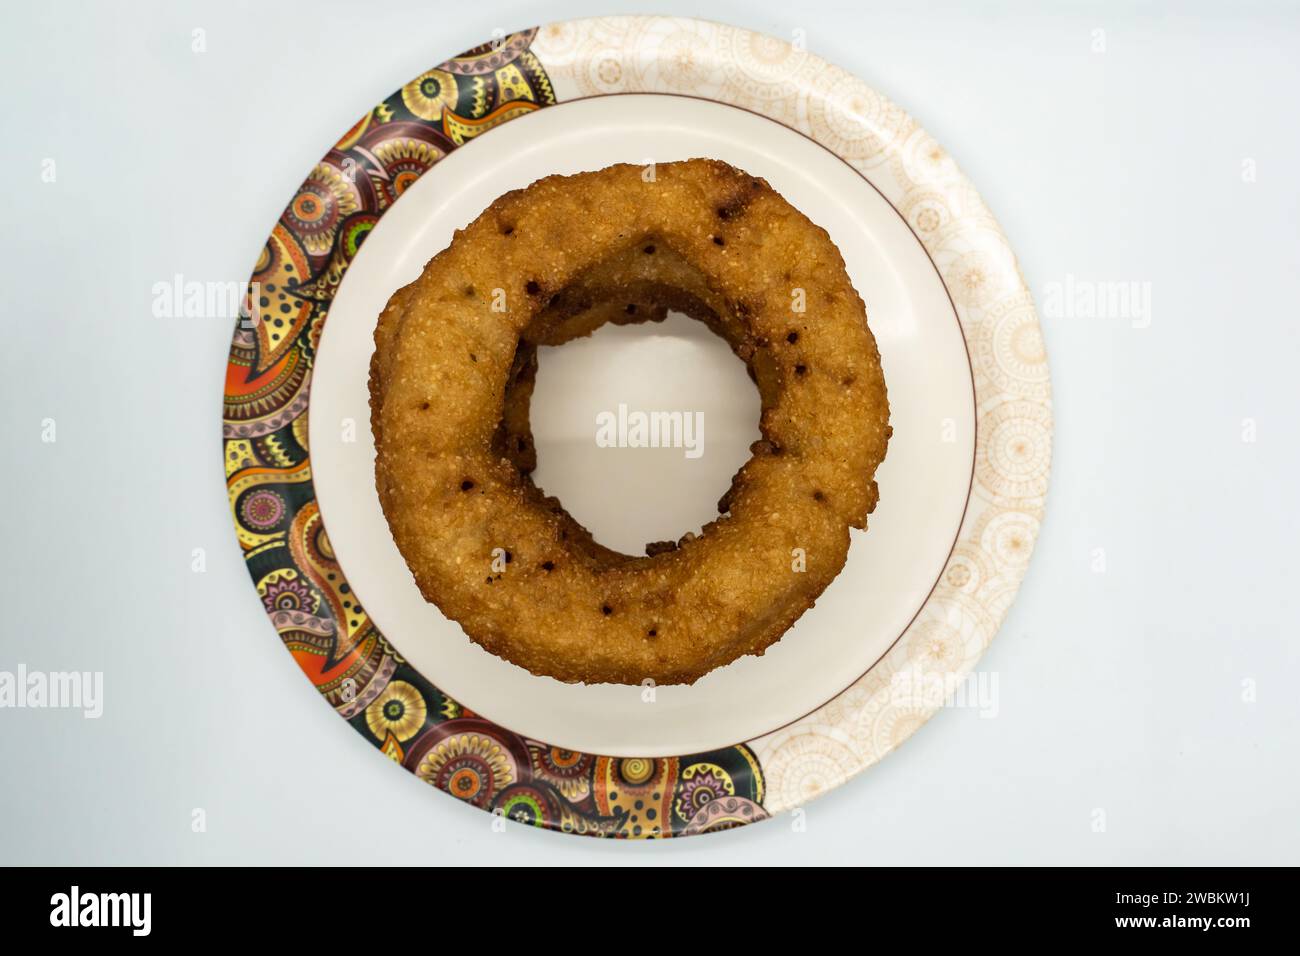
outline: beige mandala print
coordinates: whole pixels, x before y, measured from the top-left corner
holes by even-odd
[[[748,744],[758,757],[769,787],[765,807],[770,814],[802,805],[881,759],[946,704],[996,634],[1027,567],[1041,521],[1050,467],[1052,424],[1049,371],[1036,311],[1014,256],[998,224],[952,157],[902,109],[849,73],[810,54],[799,35],[783,40],[720,24],[684,18],[618,17],[567,22],[540,30],[533,48],[549,74],[559,101],[613,93],[667,93],[699,97],[757,112],[807,135],[852,165],[893,205],[928,252],[950,294],[965,336],[974,375],[977,423],[976,458],[970,499],[954,550],[934,590],[905,634],[874,668],[836,698],[795,723]]]

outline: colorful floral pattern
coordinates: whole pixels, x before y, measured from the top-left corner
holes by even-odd
[[[279,638],[327,701],[385,755],[451,796],[517,822],[583,835],[644,838],[697,834],[743,825],[795,807],[848,779],[898,746],[943,705],[931,696],[897,692],[911,673],[965,677],[995,634],[1024,573],[1042,515],[1050,461],[1052,422],[1048,370],[1033,302],[996,221],[950,157],[906,113],[857,79],[793,44],[723,25],[684,18],[615,17],[559,23],[517,33],[467,52],[415,78],[360,119],[313,169],[277,221],[257,262],[245,313],[234,335],[225,387],[224,456],[232,517],[248,568]],[[448,153],[503,122],[565,100],[622,92],[685,93],[752,110],[805,133],[852,165],[892,203],[928,251],[952,297],[975,370],[977,433],[974,485],[959,540],[934,592],[909,630],[873,670],[813,714],[758,740],[703,754],[654,759],[576,753],[523,737],[468,710],[415,671],[377,630],[341,572],[315,501],[306,428],[312,361],[333,296],[371,228],[412,183]]]

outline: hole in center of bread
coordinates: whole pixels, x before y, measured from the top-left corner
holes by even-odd
[[[630,555],[644,555],[647,543],[678,540],[718,517],[718,499],[728,490],[733,475],[750,456],[749,445],[759,439],[760,397],[745,368],[726,343],[701,322],[672,311],[662,323],[603,326],[588,337],[539,349],[537,378],[529,410],[538,463],[532,479],[548,494],[558,497],[567,511],[605,546]]]

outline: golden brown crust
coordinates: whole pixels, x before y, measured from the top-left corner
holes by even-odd
[[[745,654],[760,653],[786,631],[844,566],[851,527],[863,528],[877,496],[873,475],[886,451],[889,409],[879,359],[862,304],[829,237],[761,181],[715,160],[660,165],[653,183],[643,180],[641,167],[619,166],[571,177],[550,177],[499,199],[427,265],[419,280],[395,294],[380,319],[370,377],[378,491],[394,537],[423,594],[484,647],[532,671],[569,681],[687,683]],[[728,512],[678,543],[652,546],[652,555],[635,558],[604,549],[526,476],[533,463],[527,411],[537,344],[564,341],[618,317],[620,301],[648,311],[679,307],[710,324],[748,364],[762,396],[761,440],[720,504]],[[494,548],[511,554],[504,573],[492,569]]]

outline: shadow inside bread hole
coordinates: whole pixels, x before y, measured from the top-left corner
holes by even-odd
[[[745,367],[724,341],[702,323],[673,311],[659,324],[604,325],[590,336],[539,349],[537,378],[529,410],[538,463],[532,478],[546,494],[557,496],[568,512],[604,546],[632,555],[644,555],[646,543],[678,539],[718,517],[717,502],[729,489],[732,477],[750,456],[749,446],[759,438],[760,396]]]

